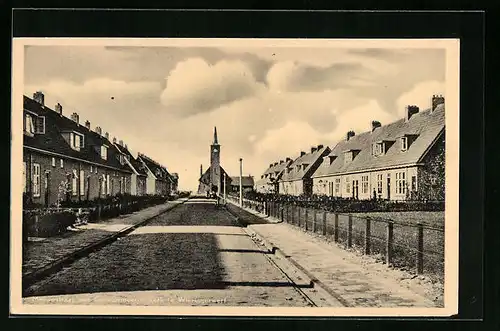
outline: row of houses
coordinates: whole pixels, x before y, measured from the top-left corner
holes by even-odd
[[[440,95],[432,96],[431,108],[421,111],[418,106],[412,105],[405,107],[405,117],[395,122],[384,125],[374,119],[368,131],[357,134],[353,131],[347,132],[345,138],[332,147],[320,145],[311,147],[309,152],[302,151],[296,159],[289,158],[272,163],[256,183],[255,187],[258,192],[297,195],[320,195],[334,197],[361,199],[378,198],[392,200],[422,199],[435,200],[444,200],[445,182],[445,114],[444,97]]]
[[[178,174],[169,172],[164,166],[145,155],[140,153],[134,156],[123,141],[112,138],[97,125],[93,130],[89,121],[81,124],[78,113],[73,113],[67,118],[63,113],[63,107],[59,103],[52,109],[45,105],[43,92],[35,92],[32,99],[24,95],[23,104],[23,190],[27,198],[34,203],[50,206],[65,198],[75,201],[88,200],[120,194],[143,195],[167,195],[177,192]]]

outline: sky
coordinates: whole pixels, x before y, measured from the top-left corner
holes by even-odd
[[[270,164],[289,157],[294,158],[318,144],[332,147],[351,130],[360,133],[370,130],[372,120],[378,120],[384,125],[403,117],[405,106],[411,104],[427,110],[433,94],[445,94],[445,49],[429,49],[300,47],[180,47],[94,46],[38,46],[25,46],[24,94],[30,97],[36,91],[44,92],[46,106],[53,108],[59,101],[66,117],[77,111],[82,123],[89,119],[92,129],[98,126],[118,140],[123,140],[134,153],[141,152],[166,166],[168,170],[179,174],[179,189],[196,191],[201,165],[207,170],[214,127],[216,125],[221,149],[221,166],[232,176],[239,176],[239,157],[243,158],[243,174],[259,177]]]

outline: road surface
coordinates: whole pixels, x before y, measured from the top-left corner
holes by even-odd
[[[288,307],[331,306],[337,304],[314,289],[308,288],[305,280],[287,274],[291,269],[281,268],[272,261],[274,257],[263,247],[256,244],[228,211],[216,206],[212,200],[202,199],[193,199],[161,215],[122,238],[76,261],[67,267],[35,284],[28,289],[24,304],[68,304],[186,306],[281,306]]]

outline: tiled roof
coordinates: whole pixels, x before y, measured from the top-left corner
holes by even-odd
[[[162,165],[143,154],[139,154],[139,158],[144,161],[146,165],[153,173],[157,178],[157,179],[161,179],[166,180],[170,175],[166,169],[166,168],[162,166]],[[158,173],[159,171],[160,175],[158,177]]]
[[[143,176],[147,176],[147,171],[141,162],[133,157],[132,153],[124,146],[122,146],[115,144],[115,147],[122,153],[129,156],[129,161],[132,166],[139,175]]]
[[[283,163],[274,164],[267,169],[264,173],[264,174],[268,174],[281,173],[286,167],[286,166],[292,162],[292,160],[288,160],[290,161],[283,161]]]
[[[303,179],[305,177],[310,175],[314,170],[318,164],[318,162],[322,161],[322,157],[330,153],[330,148],[327,146],[319,149],[311,153],[306,153],[306,154],[295,159],[287,168],[291,168],[291,172],[284,171],[281,178],[281,181],[291,181]],[[296,170],[298,165],[300,165],[300,170]],[[301,166],[307,164],[305,169]]]
[[[253,176],[242,176],[242,186],[249,186],[253,187],[254,185],[254,180]],[[231,185],[235,186],[239,186],[240,181],[240,177],[238,176],[235,176],[231,177]]]
[[[131,172],[130,168],[126,165],[120,164],[118,157],[119,153],[111,142],[105,138],[68,118],[41,104],[25,96],[24,97],[24,109],[28,110],[40,116],[45,116],[45,134],[36,134],[32,137],[24,135],[23,145],[76,158],[107,166],[113,167],[127,172]],[[74,131],[84,136],[84,147],[78,151],[71,148],[68,142],[63,138],[62,133],[68,131]],[[106,160],[102,159],[100,155],[100,148],[103,144],[108,146],[108,156]]]
[[[312,176],[315,177],[373,169],[397,166],[405,164],[413,164],[419,162],[433,143],[444,130],[445,124],[445,108],[443,104],[437,106],[433,112],[429,109],[418,113],[414,115],[407,121],[403,119],[380,127],[372,131],[362,133],[347,140],[340,141],[329,154],[336,157],[330,166],[320,166]],[[376,156],[372,155],[372,149],[373,143],[386,140],[392,143],[383,155]],[[415,139],[408,147],[407,151],[401,151],[401,143],[398,139],[405,135],[415,135]],[[345,164],[344,151],[357,148],[359,152],[350,163]]]

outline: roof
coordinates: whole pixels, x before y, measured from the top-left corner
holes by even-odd
[[[420,162],[428,150],[444,130],[445,126],[445,108],[443,104],[437,106],[433,112],[429,109],[413,115],[408,121],[401,119],[397,121],[378,128],[373,131],[366,132],[356,135],[348,140],[340,141],[333,149],[329,155],[337,155],[332,164],[326,167],[319,167],[312,176],[315,177],[373,169],[398,166],[405,164],[414,164]],[[372,146],[374,142],[387,141],[394,142],[386,151],[384,155],[376,156],[372,155]],[[401,151],[398,139],[405,135],[415,135],[415,140],[411,143],[406,151]],[[345,164],[344,159],[344,151],[354,148],[359,149],[359,154],[355,156],[351,162]]]
[[[253,187],[254,185],[254,180],[253,176],[242,176],[242,186],[249,186]],[[231,177],[231,185],[235,186],[239,186],[240,182],[240,177],[238,176],[233,176],[235,177]]]
[[[207,169],[199,179],[199,181],[203,183],[204,184],[209,185],[210,183],[210,177],[211,167],[208,167]],[[220,165],[221,173],[221,183],[223,183],[223,180],[225,174],[226,178],[230,178],[226,171]]]
[[[83,125],[79,124],[49,108],[25,96],[23,100],[25,109],[45,118],[45,134],[36,134],[32,137],[24,135],[23,142],[24,146],[28,146],[42,150],[72,157],[98,164],[112,167],[127,172],[132,172],[127,164],[121,164],[118,157],[119,152],[111,142],[104,137],[88,129]],[[79,150],[74,150],[63,137],[62,132],[74,131],[84,136],[84,147]],[[102,145],[108,146],[108,156],[106,160],[102,159],[100,155],[100,149]]]
[[[288,165],[294,161],[290,160],[287,161],[283,161],[282,163],[274,164],[265,170],[264,175],[267,174],[271,174],[276,173],[280,174],[286,167]]]
[[[142,176],[147,176],[147,170],[144,166],[138,159],[134,158],[132,154],[128,149],[126,146],[122,146],[117,144],[114,144],[117,149],[123,154],[129,156],[129,162],[130,164],[137,173]]]
[[[327,146],[316,150],[311,153],[307,153],[297,158],[286,167],[292,170],[290,172],[284,171],[281,178],[282,181],[289,181],[300,180],[307,176],[311,174],[322,160],[322,157],[330,153],[330,148]],[[307,165],[305,169],[302,167],[305,163]],[[297,166],[301,165],[300,169],[298,171]]]
[[[165,179],[163,180],[169,179],[170,175],[166,168],[159,163],[155,161],[149,157],[143,154],[139,154],[138,156],[153,173],[157,179]]]

